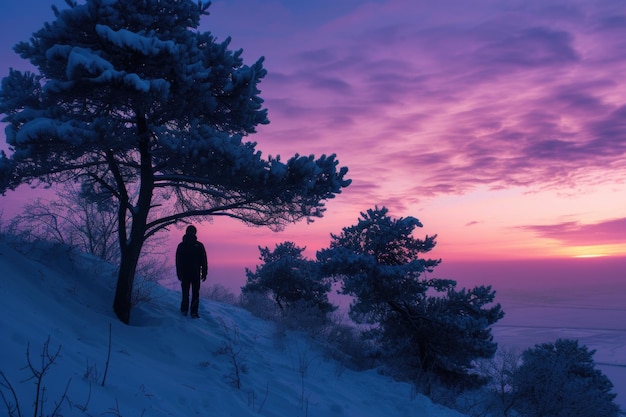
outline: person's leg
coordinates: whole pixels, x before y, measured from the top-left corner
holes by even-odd
[[[191,285],[192,296],[191,299],[191,305],[190,312],[192,317],[199,317],[198,311],[199,309],[199,298],[200,282],[200,278],[192,280]]]
[[[182,314],[187,315],[189,310],[189,296],[190,284],[190,280],[185,280],[184,278],[181,282],[182,298],[180,310],[181,310]]]

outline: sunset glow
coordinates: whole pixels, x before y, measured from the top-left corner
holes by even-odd
[[[573,257],[580,258],[590,258],[612,256],[617,255],[617,256],[623,253],[623,247],[601,246],[603,247],[580,247],[568,248],[571,253],[574,253]]]
[[[214,0],[200,28],[221,40],[232,36],[231,49],[243,49],[244,62],[251,63],[263,55],[268,74],[260,85],[271,123],[249,137],[265,155],[337,154],[341,166],[348,166],[352,185],[328,205],[325,217],[309,225],[293,224],[280,233],[251,228],[222,217],[200,227],[199,237],[206,242],[213,268],[238,268],[240,277],[258,261],[258,247],[289,240],[306,247],[309,257],[329,243],[329,235],[355,223],[360,212],[376,206],[386,206],[393,217],[415,216],[425,225],[417,234],[438,235],[434,256],[456,261],[559,258],[566,262],[574,258],[626,256],[626,77],[626,11],[619,1],[536,0],[521,2],[466,1],[360,0],[302,2],[287,0]],[[49,5],[65,8],[64,0],[38,0],[11,3],[1,17],[0,57],[5,77],[11,68],[33,70],[10,49],[54,17]],[[18,210],[30,189],[2,196],[0,203],[9,212]],[[171,246],[179,241],[183,231],[172,229]],[[7,150],[4,135],[0,132],[0,148]],[[615,269],[616,277],[626,273]]]

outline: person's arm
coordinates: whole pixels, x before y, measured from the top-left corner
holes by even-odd
[[[201,243],[200,242],[201,253],[202,259],[201,257],[202,275],[202,281],[206,280],[207,274],[207,269],[208,265],[206,251],[203,244]]]
[[[175,261],[176,267],[176,271],[177,277],[179,281],[182,281],[181,272],[181,249],[179,244],[176,251]]]

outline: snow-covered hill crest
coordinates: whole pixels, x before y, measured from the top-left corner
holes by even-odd
[[[59,408],[64,416],[98,416],[102,415],[137,416],[331,416],[380,417],[384,416],[459,417],[459,413],[440,407],[421,395],[413,395],[410,385],[394,381],[373,371],[355,372],[328,358],[321,347],[298,333],[277,337],[274,326],[255,317],[241,308],[202,299],[199,321],[178,314],[179,293],[160,287],[153,291],[152,302],[140,305],[133,311],[130,327],[116,320],[111,307],[114,284],[114,274],[111,267],[87,256],[75,254],[62,247],[37,250],[25,256],[2,244],[0,248],[0,301],[3,342],[0,364],[4,395],[12,404],[14,399],[6,385],[12,385],[23,415],[31,415],[36,391],[35,380],[24,381],[33,375],[27,367],[27,350],[35,371],[48,361],[41,356],[47,346],[47,356],[58,355],[42,379],[45,395],[42,405],[49,415],[67,392]],[[0,403],[0,414],[6,411],[5,405]]]

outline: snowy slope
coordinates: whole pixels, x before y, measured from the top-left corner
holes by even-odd
[[[326,357],[322,349],[304,338],[293,334],[278,338],[271,324],[257,319],[244,310],[229,305],[202,300],[199,320],[184,318],[178,312],[179,293],[158,287],[151,302],[133,310],[130,327],[121,324],[111,311],[115,275],[110,267],[86,256],[70,255],[62,248],[50,251],[35,251],[26,257],[0,243],[0,320],[3,339],[0,370],[15,389],[23,415],[31,415],[36,386],[34,380],[25,381],[32,373],[25,368],[27,348],[35,370],[41,368],[44,344],[49,337],[48,352],[51,356],[60,348],[59,356],[44,377],[45,394],[44,415],[51,412],[67,387],[67,400],[61,404],[63,416],[101,415],[128,416],[350,416],[359,417],[414,416],[460,417],[459,413],[434,405],[426,397],[412,395],[410,385],[396,382],[373,371],[355,372]],[[240,388],[235,387],[236,377],[233,357],[240,368],[248,368],[239,378]],[[110,362],[103,387],[110,335],[112,342]],[[0,415],[7,410],[1,402]],[[2,392],[11,399],[5,386]]]

